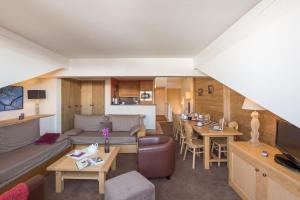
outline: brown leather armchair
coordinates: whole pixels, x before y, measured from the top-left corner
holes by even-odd
[[[28,184],[29,192],[29,196],[28,200],[43,200],[44,198],[44,177],[41,175],[37,175],[33,177],[26,181],[27,186]]]
[[[161,135],[151,135],[149,136],[142,137],[138,139],[138,170],[141,174],[147,178],[165,177],[169,179],[173,173],[175,168],[175,143],[172,137]]]

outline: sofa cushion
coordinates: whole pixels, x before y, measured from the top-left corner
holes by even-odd
[[[80,128],[77,128],[69,130],[65,132],[64,131],[64,135],[70,136],[77,135],[83,132],[84,131]]]
[[[27,145],[21,148],[5,153],[1,153],[0,156],[1,163],[0,168],[0,188],[10,182],[16,179],[42,163],[48,160],[62,152],[70,146],[70,140],[64,139],[59,142],[52,144],[39,145],[33,144]]]
[[[138,125],[136,125],[132,127],[129,132],[130,135],[133,136],[136,134],[137,134],[138,131],[140,131],[140,126]]]
[[[106,121],[108,119],[103,115],[83,115],[75,114],[74,125],[74,126],[77,130],[79,128],[85,131],[99,131],[100,127],[100,122]]]
[[[109,118],[112,123],[112,130],[113,132],[118,131],[125,131],[129,132],[133,126],[140,125],[140,115],[110,115],[110,117]]]
[[[112,130],[112,122],[110,121],[103,121],[105,122],[100,122],[100,129],[98,130],[102,131],[102,129],[107,128],[108,128],[110,133]]]
[[[93,132],[89,131],[90,132],[84,132],[79,135],[75,136],[71,136],[71,140],[73,144],[91,144],[95,143],[104,144],[104,140],[105,141],[103,136],[97,132]],[[130,136],[129,132],[111,132],[110,135],[109,140],[110,144],[136,144],[136,137],[134,136]]]
[[[39,125],[39,120],[33,120],[31,121],[25,122],[20,124],[9,126],[4,127],[0,128],[0,153],[8,152],[22,147],[35,142],[40,136]]]

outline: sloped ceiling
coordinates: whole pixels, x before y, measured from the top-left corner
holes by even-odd
[[[245,16],[236,24],[227,31],[219,38],[199,54],[196,60],[195,64],[200,70],[249,98],[279,116],[300,128],[300,119],[299,115],[300,111],[300,95],[299,91],[300,81],[300,58],[299,54],[300,50],[300,28],[299,24],[300,16],[300,1],[294,0],[279,0],[275,1],[265,1]]]
[[[154,0],[86,0],[82,1],[66,0],[0,0],[0,26],[7,29],[68,58],[104,58],[145,57],[193,57],[201,50],[221,34],[249,10],[255,6],[260,0]]]

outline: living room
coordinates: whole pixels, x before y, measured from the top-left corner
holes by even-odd
[[[298,92],[299,34],[300,3],[296,0],[196,1],[185,2],[177,1],[155,2],[146,0],[140,1],[107,1],[72,2],[65,0],[58,2],[29,0],[24,2],[16,1],[4,1],[0,3],[0,60],[2,72],[0,76],[0,160],[0,198],[8,199],[22,188],[24,199],[71,199],[76,198],[99,199],[300,199],[299,150],[298,138],[300,121],[298,116],[300,96]],[[94,163],[89,160],[71,158],[82,155],[88,159],[96,157],[100,164],[82,169],[77,162]],[[43,143],[53,139],[52,144]]]

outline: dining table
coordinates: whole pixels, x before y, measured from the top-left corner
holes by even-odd
[[[204,169],[209,170],[210,168],[210,163],[214,162],[218,162],[218,158],[212,158],[210,154],[211,148],[211,138],[226,138],[227,140],[227,152],[229,152],[229,143],[234,140],[234,136],[239,136],[244,134],[232,128],[226,127],[223,128],[223,130],[214,130],[210,129],[209,123],[203,126],[197,126],[197,121],[187,120],[185,121],[189,123],[190,123],[196,133],[203,137],[204,143]],[[229,154],[227,154],[227,160],[229,160]]]

